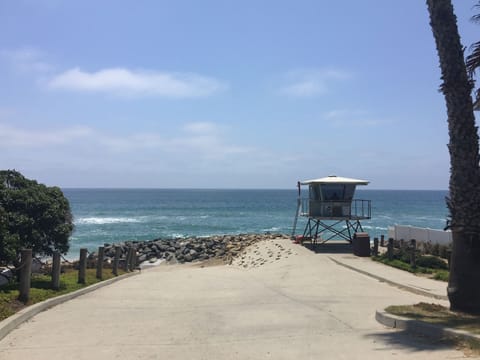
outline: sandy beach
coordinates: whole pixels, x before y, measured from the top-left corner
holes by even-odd
[[[38,315],[12,332],[0,342],[0,359],[14,360],[32,357],[36,359],[313,359],[321,358],[330,359],[445,359],[462,358],[464,353],[432,340],[389,329],[376,322],[375,311],[392,304],[407,304],[421,301],[434,302],[430,298],[410,293],[341,266],[324,253],[315,253],[286,239],[262,240],[249,247],[235,257],[229,265],[209,265],[204,262],[180,265],[164,265],[143,271],[141,275],[123,280],[55,307]],[[347,253],[334,256],[353,257]],[[436,304],[447,302],[435,299]]]

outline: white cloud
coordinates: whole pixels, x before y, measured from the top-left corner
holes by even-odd
[[[216,79],[200,75],[189,73],[184,73],[149,71],[134,71],[124,68],[109,68],[93,72],[89,72],[83,71],[78,68],[74,68],[66,71],[51,78],[48,82],[48,86],[52,89],[60,89],[74,91],[104,93],[122,96],[155,96],[177,98],[202,97],[211,95],[225,89],[227,85]]]
[[[0,58],[12,67],[17,72],[35,76],[38,83],[51,89],[80,92],[103,93],[118,96],[151,96],[173,98],[191,98],[211,96],[228,88],[226,83],[215,78],[194,73],[184,72],[165,72],[154,70],[134,70],[124,67],[106,68],[91,72],[83,70],[78,67],[72,68],[62,72],[55,71],[55,67],[48,61],[48,54],[34,47],[23,47],[21,48],[0,50]]]
[[[44,74],[49,72],[53,70],[53,66],[44,60],[46,54],[38,49],[31,47],[25,47],[12,50],[4,50],[0,51],[0,56],[8,61],[13,68],[20,72],[25,73],[29,73]]]
[[[337,126],[365,126],[369,127],[381,125],[391,122],[385,119],[381,120],[374,117],[366,111],[362,110],[340,109],[335,109],[327,112],[323,114],[324,119]]]
[[[92,134],[92,131],[88,128],[80,126],[62,129],[56,129],[48,131],[42,130],[27,130],[5,124],[0,124],[0,143],[2,147],[11,147],[34,148],[66,144],[72,141],[80,138],[84,138]]]
[[[215,124],[210,122],[193,122],[191,123],[187,123],[187,124],[183,126],[183,130],[190,133],[197,134],[214,133],[218,131],[219,129],[218,125]]]
[[[227,135],[224,133],[223,128],[213,123],[205,122],[187,123],[183,128],[183,132],[179,136],[168,141],[168,146],[178,151],[190,153],[194,157],[199,156],[204,159],[213,160],[227,159],[230,155],[254,153],[254,149],[247,147],[234,145],[228,142]]]
[[[290,72],[285,75],[286,83],[280,90],[282,94],[294,97],[310,97],[323,95],[329,91],[332,82],[344,80],[350,78],[350,74],[343,71],[331,69],[311,69],[309,70],[295,70]]]
[[[24,129],[12,124],[0,123],[0,162],[7,168],[15,168],[40,180],[48,178],[47,183],[63,186],[245,186],[289,168],[294,164],[289,154],[274,152],[266,145],[259,148],[248,146],[241,138],[237,140],[229,127],[211,122],[191,122],[168,130],[168,134],[161,131],[149,132],[144,130],[125,134],[112,129],[107,132],[95,127],[74,126],[61,128]]]
[[[321,82],[309,80],[302,80],[304,81],[297,82],[288,86],[283,88],[283,92],[288,95],[299,97],[307,97],[324,94],[326,92],[327,88],[325,84]]]
[[[149,151],[158,154],[168,154],[168,156],[183,156],[187,154],[192,159],[224,159],[233,154],[245,154],[253,152],[252,148],[231,144],[224,133],[222,127],[210,122],[192,122],[180,127],[173,136],[164,136],[160,133],[141,132],[125,135],[121,135],[110,133],[104,133],[92,128],[81,126],[74,126],[66,128],[46,130],[30,129],[24,129],[7,124],[0,123],[0,148],[15,148],[20,151],[29,151],[37,149],[47,150],[51,148],[57,149],[60,144],[65,150],[65,154],[70,151],[77,152],[87,148],[89,154],[93,150],[103,154],[108,153],[115,157],[130,153],[146,154],[150,156]]]

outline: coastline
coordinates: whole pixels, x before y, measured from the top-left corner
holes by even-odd
[[[71,249],[66,258],[78,258],[79,248],[86,248],[93,252],[105,243],[115,243],[129,241],[145,241],[158,238],[169,238],[209,237],[225,235],[280,233],[291,235],[297,202],[297,194],[295,190],[212,190],[146,189],[142,190],[126,189],[100,189],[96,190],[82,189],[67,189],[64,194],[69,199],[74,217],[75,230],[71,238]],[[446,193],[442,191],[393,191],[358,189],[356,198],[372,200],[372,219],[361,223],[364,229],[373,238],[388,234],[388,227],[396,224],[416,226],[434,229],[444,229],[447,211],[444,199]],[[297,227],[299,233],[303,232],[305,225],[305,219],[300,218]]]
[[[133,248],[136,258],[136,265],[141,267],[144,264],[157,264],[160,262],[165,262],[169,264],[213,261],[221,263],[231,263],[235,257],[248,247],[260,241],[275,239],[289,239],[289,236],[284,234],[241,234],[237,235],[222,235],[207,237],[193,237],[177,239],[156,239],[144,241],[129,241],[110,244],[104,244],[104,263],[108,265],[113,263],[115,255],[116,249],[120,248],[120,262],[125,261],[129,249]],[[88,256],[87,261],[91,264],[96,262],[98,255],[97,251],[91,251]],[[72,262],[78,261],[75,258]]]

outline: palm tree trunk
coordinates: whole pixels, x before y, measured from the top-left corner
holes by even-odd
[[[450,213],[449,227],[452,231],[453,246],[450,264],[450,275],[448,287],[448,294],[452,310],[457,310],[473,313],[480,313],[480,178],[478,132],[475,121],[471,96],[472,84],[469,80],[467,75],[462,47],[451,0],[427,0],[430,22],[435,40],[440,63],[443,83],[440,87],[446,100],[450,141],[448,146],[450,155],[451,170],[449,188],[449,196],[447,203]]]

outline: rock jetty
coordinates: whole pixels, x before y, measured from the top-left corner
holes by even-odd
[[[120,248],[121,256],[121,261],[125,259],[129,248],[133,248],[136,254],[137,264],[141,264],[147,262],[153,263],[161,260],[171,263],[188,263],[197,261],[216,260],[226,263],[231,263],[233,259],[247,247],[253,244],[263,240],[282,238],[288,239],[288,236],[283,234],[241,234],[239,235],[225,235],[206,237],[196,237],[172,239],[157,239],[146,241],[127,241],[114,244],[104,244],[104,262],[108,264],[112,263],[115,256],[116,247]],[[92,263],[96,261],[97,257],[97,252],[90,253],[88,260]]]

